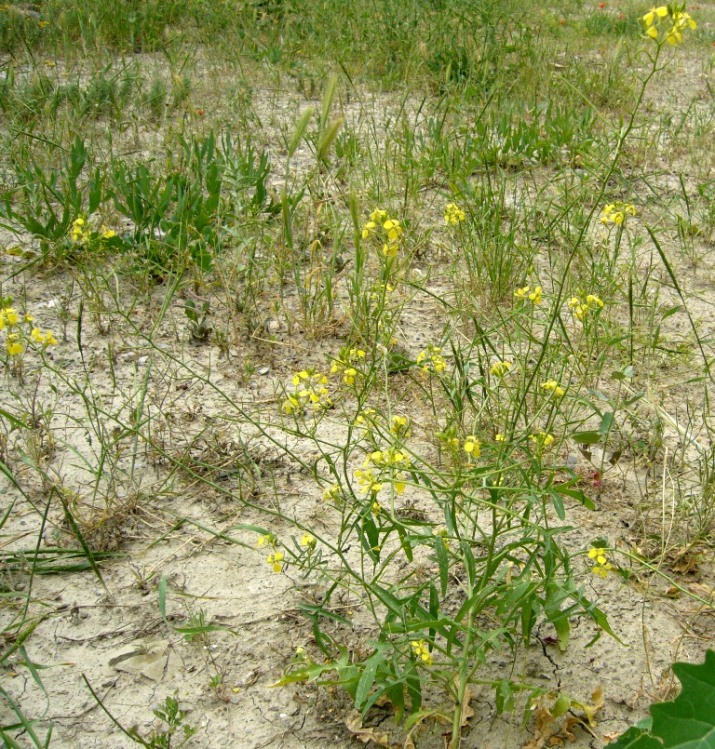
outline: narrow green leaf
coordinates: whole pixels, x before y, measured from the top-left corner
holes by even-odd
[[[162,575],[158,587],[158,601],[160,614],[163,621],[167,626],[170,626],[167,620],[166,613],[166,597],[167,579],[166,575]]]
[[[443,597],[446,595],[448,583],[449,567],[449,559],[448,552],[442,537],[435,538],[435,550],[439,569],[440,581],[440,589]]]

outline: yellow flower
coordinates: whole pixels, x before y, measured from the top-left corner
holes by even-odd
[[[470,435],[466,437],[463,447],[464,451],[469,455],[474,458],[478,458],[480,456],[481,444],[479,440],[473,435]]]
[[[302,371],[293,375],[291,382],[294,386],[298,386],[302,380],[307,380],[309,377],[309,373],[305,370]]]
[[[2,321],[2,325],[0,328],[1,331],[5,326],[13,326],[18,324],[20,319],[18,314],[16,310],[12,307],[6,307],[0,311],[0,318]]]
[[[23,346],[20,340],[20,335],[16,333],[12,333],[7,336],[6,343],[6,348],[8,355],[13,356],[17,356],[23,353]]]
[[[106,240],[111,239],[117,236],[117,232],[104,226],[102,226],[100,230],[100,235],[101,239]]]
[[[398,220],[390,219],[383,223],[383,229],[390,243],[397,243],[403,235],[403,230]]]
[[[548,447],[554,443],[555,439],[552,434],[541,431],[534,434],[529,435],[529,440],[533,443],[538,446],[544,447]]]
[[[43,344],[45,340],[45,336],[41,332],[39,328],[32,328],[30,335],[31,340],[36,343]]]
[[[382,508],[378,501],[374,500],[371,506],[371,511],[372,513],[375,517],[379,516],[379,515],[382,510]]]
[[[59,344],[56,338],[52,332],[48,331],[44,335],[45,338],[44,343],[45,346],[55,345]]]
[[[425,665],[430,666],[433,662],[433,658],[424,639],[419,640],[410,642],[414,655]]]
[[[661,6],[652,9],[644,15],[642,20],[646,23],[647,26],[651,26],[656,20],[667,17],[668,13],[668,6]]]
[[[497,377],[502,377],[508,373],[512,366],[512,363],[509,361],[503,360],[505,361],[498,361],[493,364],[490,369],[491,374]]]
[[[614,567],[608,560],[605,549],[592,547],[588,553],[589,559],[593,560],[595,563],[591,570],[593,574],[602,578],[606,578],[609,572],[613,571]]]
[[[502,443],[506,442],[506,437],[505,435],[501,433],[497,433],[494,438],[496,442]]]
[[[280,552],[276,552],[267,556],[266,560],[268,564],[272,569],[274,573],[279,573],[283,570],[285,566],[284,559],[284,553]]]
[[[454,203],[450,203],[446,205],[444,217],[445,221],[448,225],[456,225],[459,223],[464,221],[466,217],[464,212]]]
[[[304,533],[300,539],[300,544],[301,546],[311,550],[315,548],[317,542],[314,536],[309,533]]]
[[[514,297],[521,300],[525,300],[527,297],[530,290],[530,286],[528,285],[517,289],[514,293]]]
[[[370,221],[374,223],[382,223],[387,220],[388,215],[387,212],[381,209],[375,209],[370,215]]]
[[[396,257],[399,247],[397,243],[384,243],[382,249],[383,255],[388,258]]]
[[[428,373],[430,370],[439,373],[446,371],[446,362],[441,353],[439,348],[433,345],[430,345],[418,355],[416,362],[421,367],[423,372]]]
[[[300,401],[296,397],[292,396],[288,396],[283,402],[282,406],[282,410],[284,414],[291,415],[300,411]]]
[[[442,542],[445,549],[449,549],[449,530],[445,527],[435,527],[432,532],[432,535],[436,538],[441,538]]]
[[[406,436],[409,428],[409,421],[407,417],[398,415],[394,415],[391,420],[390,431],[397,436]]]
[[[565,390],[554,380],[549,380],[541,384],[541,388],[553,393],[554,396],[558,398],[563,397]]]
[[[323,489],[322,497],[324,501],[331,501],[336,502],[342,500],[342,494],[340,486],[337,483]]]
[[[363,239],[368,239],[373,233],[374,235],[377,225],[374,221],[368,221],[362,228],[361,235]]]
[[[362,410],[357,416],[355,420],[355,425],[362,426],[367,422],[372,422],[376,414],[375,409],[369,407]]]
[[[382,483],[376,480],[375,472],[371,469],[355,469],[354,474],[361,487],[361,494],[369,494],[376,495],[382,490]]]
[[[533,292],[528,295],[529,300],[536,304],[541,304],[543,297],[543,291],[541,286],[536,286]]]

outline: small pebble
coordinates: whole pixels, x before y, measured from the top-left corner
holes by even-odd
[[[257,369],[257,374],[266,376],[265,375],[269,374],[270,370],[270,368],[271,367],[263,365],[265,366],[262,366]]]

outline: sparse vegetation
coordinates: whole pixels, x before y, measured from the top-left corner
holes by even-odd
[[[594,739],[605,745],[636,718],[667,688],[667,667],[682,648],[697,658],[714,642],[705,621],[714,609],[715,431],[710,405],[713,389],[713,90],[715,8],[617,3],[382,0],[378,3],[187,0],[89,3],[45,1],[0,5],[0,355],[4,396],[0,405],[0,471],[8,500],[0,514],[1,739],[10,747],[76,746],[83,732],[108,731],[145,747],[212,746],[233,730],[216,706],[242,705],[247,746],[268,746],[274,739],[255,723],[271,703],[301,746],[361,742],[403,747],[466,746],[489,720],[496,744],[532,749]],[[617,667],[626,696],[610,695],[602,671]],[[275,688],[258,698],[248,691],[258,681]],[[624,613],[636,598],[643,607],[631,622]],[[61,575],[61,592],[43,582]]]

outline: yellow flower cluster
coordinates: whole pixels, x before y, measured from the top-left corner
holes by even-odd
[[[324,501],[332,502],[338,504],[342,502],[343,498],[343,494],[341,488],[338,484],[332,484],[331,486],[327,487],[323,490],[322,497]]]
[[[361,375],[356,367],[365,359],[366,355],[364,350],[353,348],[345,348],[340,351],[339,356],[333,363],[330,370],[330,374],[337,374],[342,373],[344,383],[349,386],[354,386],[357,378]]]
[[[450,203],[446,205],[444,217],[445,221],[448,225],[456,225],[466,220],[466,214],[454,203]]]
[[[407,417],[399,415],[393,415],[391,422],[390,429],[391,433],[398,437],[405,437],[409,436],[409,429],[410,421]]]
[[[277,550],[278,544],[276,537],[272,534],[266,534],[259,537],[256,543],[257,549],[272,548],[273,552],[266,557],[266,563],[270,566],[274,573],[281,573],[285,567],[285,554]]]
[[[593,574],[602,578],[606,578],[609,572],[613,571],[614,567],[608,560],[605,550],[601,548],[592,547],[588,553],[588,558],[594,561],[594,565],[591,570]]]
[[[543,290],[541,286],[537,285],[532,292],[529,285],[517,289],[514,293],[514,297],[519,300],[528,300],[535,304],[540,304],[543,300]]]
[[[573,313],[577,320],[583,321],[590,311],[596,311],[604,307],[604,303],[596,294],[588,294],[584,302],[578,297],[573,297],[569,300],[568,305],[569,308]]]
[[[600,222],[605,225],[611,224],[618,225],[622,225],[628,216],[635,216],[636,212],[635,208],[632,204],[619,201],[606,205],[600,217]]]
[[[12,307],[5,307],[0,310],[0,331],[7,327],[12,327],[16,325],[20,322],[20,318],[16,310]]]
[[[506,375],[513,366],[512,362],[506,360],[502,361],[501,360],[496,362],[492,365],[490,369],[490,373],[494,376],[500,378]]]
[[[416,360],[417,365],[421,367],[422,371],[426,373],[430,372],[443,373],[447,369],[446,361],[441,354],[441,349],[431,344],[427,349],[423,350],[418,356]]]
[[[70,231],[70,238],[73,243],[85,246],[89,244],[94,239],[98,239],[101,241],[106,241],[117,237],[117,232],[102,225],[98,232],[94,232],[88,227],[85,218],[79,217],[73,221]]]
[[[90,239],[90,232],[85,227],[86,222],[83,218],[79,217],[72,223],[72,226],[70,232],[70,237],[73,243],[84,244]]]
[[[378,494],[385,482],[393,484],[395,492],[399,495],[403,493],[406,487],[407,471],[411,464],[409,456],[405,452],[393,447],[382,450],[376,450],[367,455],[360,469],[355,470],[354,475],[361,487],[361,494]]]
[[[556,398],[560,398],[564,396],[565,392],[564,388],[559,385],[557,381],[552,379],[545,382],[541,384],[541,388],[553,394]]]
[[[378,306],[385,302],[395,290],[395,288],[393,284],[380,281],[376,281],[373,285],[370,294],[370,301],[374,304]]]
[[[332,404],[327,386],[327,376],[319,372],[310,369],[300,371],[293,376],[291,381],[294,388],[293,394],[288,394],[282,405],[283,412],[288,415],[299,414],[303,413],[308,409],[315,411],[327,410]]]
[[[53,333],[49,331],[41,332],[39,328],[33,328],[30,333],[30,337],[32,341],[44,347],[51,345],[56,345],[58,342]]]
[[[356,469],[354,473],[355,477],[361,488],[360,493],[364,495],[369,493],[375,495],[381,491],[383,484],[377,480],[376,472],[372,469],[368,468],[368,469],[363,468],[361,469]]]
[[[677,45],[683,42],[683,32],[688,29],[695,30],[697,26],[695,21],[684,9],[684,5],[675,3],[665,6],[661,6],[653,8],[641,18],[645,24],[647,36],[655,40],[659,40],[661,22],[666,20],[670,22],[669,28],[665,29],[665,39],[669,45]]]
[[[364,240],[373,237],[377,239],[382,246],[382,251],[384,256],[390,258],[395,257],[404,234],[403,228],[398,220],[389,218],[387,212],[381,209],[375,209],[370,215],[369,220],[362,228],[361,235]]]
[[[426,641],[423,639],[410,641],[411,647],[415,657],[425,665],[430,666],[433,662],[433,657],[429,650]]]
[[[285,567],[285,563],[284,560],[285,556],[283,552],[276,551],[266,557],[266,562],[272,569],[273,573],[278,573],[282,572]]]
[[[51,345],[55,345],[59,342],[51,331],[42,332],[38,327],[32,327],[29,332],[23,330],[22,325],[29,326],[35,318],[28,314],[20,315],[14,307],[8,305],[0,309],[0,331],[7,329],[5,344],[7,354],[11,357],[17,357],[23,354],[27,342],[39,345],[44,349]]]

